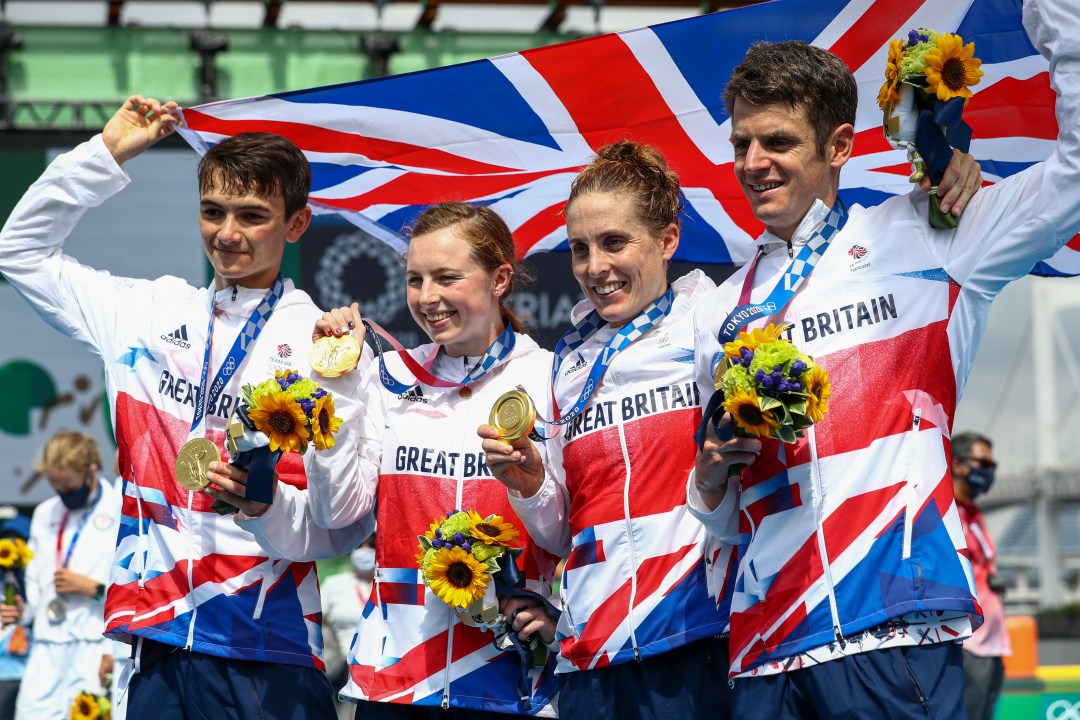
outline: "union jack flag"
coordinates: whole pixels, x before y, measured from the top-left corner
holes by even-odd
[[[1049,156],[1058,133],[1046,62],[1029,43],[1021,23],[1021,0],[777,0],[768,3],[441,68],[360,82],[203,105],[184,111],[184,136],[200,153],[223,137],[247,131],[272,131],[293,139],[308,155],[315,174],[310,203],[317,212],[335,212],[402,251],[406,246],[402,231],[426,206],[448,199],[490,204],[508,221],[522,255],[566,248],[562,210],[573,178],[602,145],[627,137],[659,147],[680,175],[687,202],[683,233],[676,259],[699,263],[742,264],[752,256],[752,240],[761,230],[733,176],[729,120],[722,103],[723,86],[751,42],[799,39],[833,50],[852,68],[859,85],[856,154],[841,173],[841,195],[848,204],[871,205],[909,189],[909,164],[884,140],[876,97],[883,78],[888,41],[918,27],[957,32],[974,43],[985,73],[964,116],[975,132],[971,150],[991,183]],[[1035,275],[1080,275],[1079,235],[1052,258],[1035,266]]]

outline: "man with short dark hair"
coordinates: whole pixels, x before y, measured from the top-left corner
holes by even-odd
[[[963,645],[963,663],[965,682],[964,694],[969,720],[992,720],[996,703],[1001,691],[1004,674],[1003,656],[1011,655],[1011,646],[1005,619],[1003,602],[1004,586],[997,574],[995,546],[981,512],[973,502],[976,497],[988,492],[994,481],[997,464],[994,460],[991,441],[983,435],[967,432],[952,437],[952,456],[950,465],[954,492],[967,546],[979,602],[983,610],[984,622]]]
[[[695,314],[697,385],[708,397],[726,343],[742,317],[754,317],[746,330],[770,322],[790,327],[786,335],[828,371],[828,381],[814,373],[807,402],[828,413],[795,444],[738,437],[724,440],[711,427],[687,487],[690,508],[722,542],[738,546],[737,569],[717,582],[731,594],[730,638],[735,716],[743,720],[815,717],[964,718],[960,644],[982,621],[949,475],[949,435],[955,409],[986,323],[991,301],[1009,281],[1026,275],[1037,261],[1054,255],[1080,228],[1080,19],[1071,0],[1026,0],[1022,11],[1031,40],[1050,61],[1051,83],[1057,94],[1058,142],[1050,158],[973,196],[956,230],[932,229],[927,221],[929,196],[917,190],[870,208],[846,207],[838,200],[841,169],[853,155],[856,81],[838,57],[798,42],[753,45],[727,85],[735,175],[755,214],[766,225],[756,258],[700,303]],[[961,191],[942,196],[942,209],[956,213],[965,202]],[[724,414],[715,427],[730,438],[731,414]],[[733,463],[750,463],[740,475],[727,479]],[[978,181],[977,172],[959,180],[970,191]]]
[[[179,106],[136,95],[125,101],[98,136],[56,159],[16,206],[0,235],[0,271],[50,325],[81,342],[104,360],[124,487],[121,523],[105,610],[107,635],[134,643],[128,714],[135,719],[333,717],[332,691],[322,670],[321,609],[315,566],[268,557],[251,535],[211,508],[214,498],[230,499],[217,488],[194,489],[204,477],[232,472],[220,459],[226,423],[239,402],[242,384],[260,382],[306,359],[319,309],[279,273],[285,245],[300,240],[312,216],[306,204],[311,174],[306,158],[291,141],[265,132],[226,139],[209,149],[200,165],[199,228],[215,280],[201,289],[175,277],[141,280],[116,277],[82,265],[61,251],[64,240],[87,208],[101,204],[131,181],[122,165],[174,131],[180,121]],[[286,455],[277,467],[286,484],[305,484],[300,456]],[[150,217],[131,220],[146,223],[148,239],[161,235]],[[185,478],[179,458],[184,447],[193,472]],[[356,545],[361,536],[342,539],[343,554]],[[210,461],[209,470],[193,465],[199,454]]]

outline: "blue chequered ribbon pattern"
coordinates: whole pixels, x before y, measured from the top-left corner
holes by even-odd
[[[784,290],[794,293],[816,265],[826,250],[832,237],[844,223],[847,213],[843,203],[837,202],[835,206],[814,230],[810,240],[805,244],[791,264],[784,276],[783,283]]]

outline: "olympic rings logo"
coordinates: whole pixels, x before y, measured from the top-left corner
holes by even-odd
[[[1080,701],[1073,703],[1067,700],[1061,699],[1053,702],[1047,708],[1045,716],[1047,720],[1080,720]]]

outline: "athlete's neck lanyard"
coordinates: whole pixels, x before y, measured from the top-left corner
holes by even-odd
[[[739,332],[757,318],[775,314],[784,309],[810,275],[829,246],[831,239],[846,223],[849,214],[839,197],[825,218],[816,225],[808,241],[791,261],[781,277],[762,303],[751,303],[750,298],[758,260],[762,253],[756,253],[745,278],[738,306],[726,317],[717,334],[718,340],[723,344],[735,340]]]
[[[443,346],[436,345],[428,362],[424,365],[419,364],[396,339],[374,321],[363,319],[363,324],[373,339],[376,354],[380,368],[380,381],[385,388],[392,393],[400,395],[407,392],[418,383],[431,387],[444,388],[463,387],[478,381],[510,354],[516,343],[516,335],[508,322],[503,331],[487,349],[479,361],[465,376],[460,382],[453,382],[438,377],[429,369]],[[401,382],[392,375],[386,365],[381,339],[385,339],[398,354],[408,370],[414,375],[416,382],[410,385]]]
[[[583,411],[615,358],[638,338],[650,330],[665,317],[670,314],[674,301],[674,290],[670,285],[666,292],[647,306],[634,318],[619,328],[599,352],[580,394],[573,406],[566,413],[561,412],[554,394],[554,389],[562,364],[569,355],[607,324],[595,309],[561,337],[557,344],[552,364],[551,387],[554,418],[550,421],[539,419],[545,424],[557,427],[567,424]],[[542,440],[549,439],[555,435],[546,436],[534,428],[531,435]]]
[[[57,536],[56,559],[56,567],[60,569],[68,566],[73,551],[84,527],[102,494],[100,480],[93,499],[86,509],[77,526],[61,563],[62,544],[64,531],[69,517],[69,511],[65,508]]]
[[[215,319],[215,292],[209,292],[209,319],[206,337],[206,345],[196,401],[195,413],[191,425],[189,439],[204,436],[205,415],[207,408],[215,406],[228,381],[237,370],[245,358],[249,347],[259,335],[284,292],[284,278],[279,273],[274,282],[237,336],[229,352],[215,376],[212,385],[207,388],[211,358],[213,328]]]

